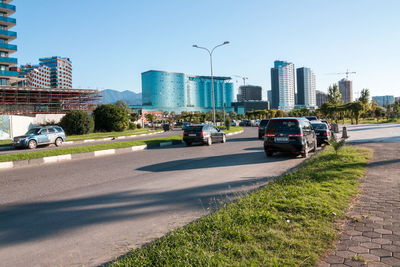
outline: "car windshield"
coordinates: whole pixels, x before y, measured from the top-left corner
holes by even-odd
[[[203,128],[203,126],[188,126],[185,131],[197,132],[201,132]]]
[[[285,134],[290,133],[300,133],[300,131],[299,124],[297,120],[270,120],[268,124],[267,131],[269,133],[283,133]]]
[[[324,123],[312,123],[313,128],[316,130],[325,130],[327,129],[327,125]]]
[[[269,120],[262,120],[260,123],[260,127],[265,127],[267,125]]]
[[[38,133],[40,130],[40,128],[33,128],[29,130],[26,132],[26,135],[29,135],[38,134]]]

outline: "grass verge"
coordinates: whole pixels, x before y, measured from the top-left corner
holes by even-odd
[[[241,127],[235,126],[231,126],[229,130],[222,130],[226,133],[231,133],[243,130],[243,128]]]
[[[118,132],[98,132],[82,135],[75,135],[67,136],[67,141],[77,141],[89,139],[99,139],[113,137],[127,136],[132,135],[145,134],[159,131],[160,130],[141,129],[138,129],[134,130],[129,130]]]
[[[311,266],[315,264],[323,253],[327,250],[338,235],[335,229],[335,222],[345,216],[345,211],[350,201],[358,191],[358,179],[364,175],[366,164],[371,152],[365,149],[345,146],[337,157],[330,147],[306,162],[296,171],[283,176],[267,186],[251,193],[219,210],[169,234],[141,248],[134,250],[127,255],[110,264],[112,266]]]
[[[183,138],[180,136],[172,136],[174,137],[157,138],[141,140],[120,142],[110,143],[105,144],[91,145],[78,147],[62,148],[51,150],[47,150],[31,152],[24,152],[12,154],[4,154],[0,155],[0,162],[14,161],[21,160],[31,159],[44,157],[62,155],[69,154],[73,154],[87,152],[110,149],[123,148],[134,146],[148,145],[175,140],[180,140]]]

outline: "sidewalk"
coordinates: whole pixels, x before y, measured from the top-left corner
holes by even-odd
[[[400,143],[370,143],[361,145],[364,147],[370,148],[374,150],[374,158],[372,162],[368,164],[367,175],[361,181],[361,194],[348,214],[348,218],[345,223],[343,231],[334,251],[330,252],[318,266],[323,267],[346,266],[400,266]]]

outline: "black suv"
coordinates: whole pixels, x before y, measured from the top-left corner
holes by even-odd
[[[189,146],[193,143],[201,143],[209,145],[216,142],[220,142],[225,143],[226,141],[226,134],[218,128],[212,125],[208,124],[202,124],[198,125],[191,125],[186,127],[183,133],[183,140],[187,146]]]
[[[265,128],[267,125],[269,121],[269,119],[265,119],[261,120],[259,125],[258,128],[258,139],[262,139],[264,137],[265,133]]]
[[[274,152],[289,152],[302,155],[303,157],[307,157],[309,151],[316,152],[317,144],[316,135],[310,122],[310,121],[305,118],[287,117],[289,118],[275,118],[270,120],[266,128],[264,143],[264,149],[267,156],[272,156]]]

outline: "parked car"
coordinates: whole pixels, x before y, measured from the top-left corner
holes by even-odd
[[[302,155],[303,157],[307,157],[309,152],[316,152],[317,144],[316,136],[310,121],[305,118],[286,117],[288,118],[275,118],[270,120],[266,128],[264,142],[264,151],[268,157],[273,156],[273,152],[289,152]]]
[[[251,121],[249,120],[244,120],[240,122],[239,125],[239,126],[243,126],[248,127],[246,126],[251,126]]]
[[[316,134],[317,140],[317,146],[321,146],[323,144],[329,144],[328,141],[332,134],[327,124],[321,121],[311,121],[311,124]]]
[[[231,126],[235,127],[238,126],[239,126],[239,125],[238,121],[232,120],[231,122]]]
[[[210,146],[213,143],[218,142],[225,143],[226,141],[226,135],[223,131],[216,127],[210,124],[201,124],[197,125],[191,125],[187,127],[184,131],[183,136],[183,140],[187,146],[189,146],[193,143],[201,143],[206,144]]]
[[[182,130],[184,130],[189,126],[192,124],[189,122],[182,122]]]
[[[267,125],[269,121],[269,119],[264,119],[262,120],[261,120],[259,125],[258,128],[258,139],[263,139],[265,134],[265,128]]]
[[[309,121],[318,120],[317,116],[305,116],[305,118],[309,120]]]
[[[66,140],[66,136],[64,130],[59,126],[45,126],[43,127],[39,127],[31,128],[25,135],[21,136],[14,137],[13,142],[13,146],[17,148],[26,148],[33,149],[40,145],[45,145],[54,144],[57,146],[61,146],[64,141]]]
[[[328,129],[332,131],[332,125],[328,122],[330,121],[325,120],[321,120],[321,122],[326,123],[328,127]]]

